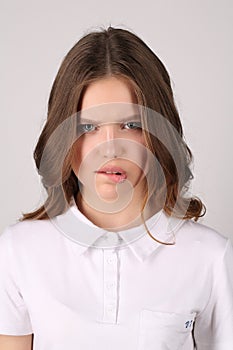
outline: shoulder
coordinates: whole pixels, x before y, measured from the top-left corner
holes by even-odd
[[[12,234],[14,235],[23,236],[32,235],[38,232],[41,232],[46,229],[46,230],[50,230],[51,228],[51,220],[27,220],[23,221],[19,221],[10,225],[6,227],[1,236]]]
[[[16,248],[25,247],[27,250],[31,246],[36,245],[40,243],[48,242],[57,232],[51,220],[27,220],[25,221],[20,221],[16,223],[10,225],[6,227],[0,236],[0,246],[4,250],[3,246],[13,246]]]
[[[189,220],[185,221],[181,228],[184,232],[186,232],[190,239],[195,240],[197,240],[203,243],[203,244],[207,243],[213,245],[213,246],[225,243],[227,239],[224,235],[213,228],[209,226],[203,224],[199,222],[196,222],[192,220]]]
[[[224,256],[228,247],[231,246],[230,239],[226,237],[222,234],[213,228],[197,222],[190,220],[186,220],[183,224],[177,233],[177,240],[178,244],[184,248],[186,248],[188,252],[195,250],[196,255],[199,259],[203,259],[202,258],[211,260],[222,259]]]

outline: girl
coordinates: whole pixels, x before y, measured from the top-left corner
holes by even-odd
[[[32,213],[24,214],[20,222],[8,227],[0,237],[0,349],[49,350],[84,349],[116,349],[229,350],[233,348],[233,255],[231,242],[212,229],[196,222],[206,211],[200,199],[189,195],[187,191],[192,175],[190,168],[192,153],[184,141],[181,123],[174,101],[169,76],[163,64],[141,39],[128,30],[111,28],[91,33],[82,38],[70,51],[63,61],[53,85],[48,106],[48,117],[34,153],[35,162],[47,194],[44,204]]]

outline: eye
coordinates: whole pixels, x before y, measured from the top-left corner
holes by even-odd
[[[82,133],[89,133],[94,131],[98,128],[93,124],[89,123],[87,124],[79,124],[78,127],[78,131]]]
[[[130,130],[141,129],[142,127],[142,126],[141,122],[131,121],[127,122],[123,124],[124,129]]]

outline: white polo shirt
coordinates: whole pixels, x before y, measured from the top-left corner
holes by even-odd
[[[24,335],[34,333],[34,350],[110,350],[166,350],[233,350],[233,251],[231,242],[212,229],[191,220],[173,223],[172,229],[176,237],[176,244],[172,246],[162,245],[156,242],[146,233],[143,225],[129,230],[116,233],[105,231],[95,226],[77,210],[74,204],[67,212],[53,220],[25,221],[9,226],[0,237],[0,334],[11,335]],[[151,233],[158,238],[165,241],[172,239],[168,234],[169,217],[162,211],[146,221]]]

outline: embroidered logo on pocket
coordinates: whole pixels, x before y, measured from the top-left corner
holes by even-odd
[[[192,329],[194,324],[196,313],[176,314],[178,313],[160,312],[143,309],[141,313],[141,317],[139,339],[139,345],[138,350],[148,350],[152,349],[161,350],[167,349],[178,350],[183,350],[188,343],[189,345],[193,342],[192,335]]]
[[[185,322],[185,328],[188,329],[186,328],[191,328],[193,323],[193,320],[189,320]]]

